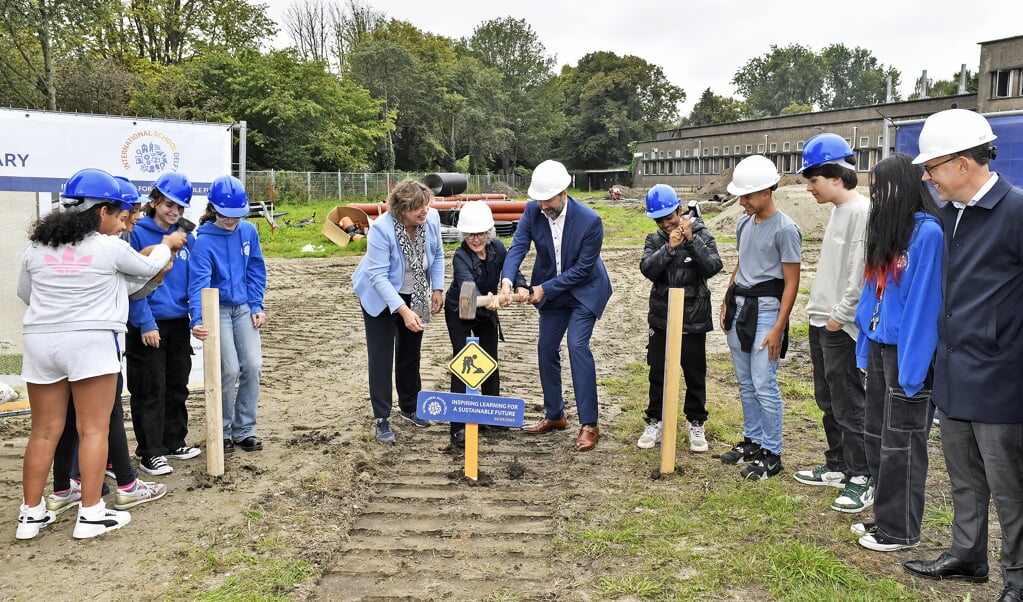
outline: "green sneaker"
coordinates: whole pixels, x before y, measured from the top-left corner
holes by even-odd
[[[863,476],[850,478],[842,493],[831,505],[832,509],[840,512],[851,513],[858,513],[873,505],[874,492],[873,481],[867,477]]]
[[[847,476],[842,472],[831,470],[827,464],[823,464],[812,469],[796,471],[793,476],[799,482],[807,485],[822,486],[830,486],[844,489],[848,480]]]

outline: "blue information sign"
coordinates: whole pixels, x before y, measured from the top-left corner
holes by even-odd
[[[496,426],[519,427],[523,424],[525,403],[522,399],[491,396],[428,391],[420,391],[418,395],[417,416],[426,420],[471,423]]]

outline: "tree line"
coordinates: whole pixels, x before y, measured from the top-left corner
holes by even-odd
[[[898,70],[879,64],[868,50],[835,44],[818,52],[798,45],[776,47],[737,70],[732,81],[743,99],[717,95],[708,88],[686,118],[679,114],[687,92],[667,80],[661,67],[635,56],[596,51],[561,69],[526,20],[509,17],[481,22],[468,37],[454,39],[427,32],[358,0],[294,0],[281,23],[292,44],[285,48],[265,50],[267,42],[278,34],[277,25],[266,16],[267,6],[240,0],[4,0],[0,37],[0,104],[27,108],[219,122],[247,121],[249,168],[312,171],[411,171],[512,172],[555,155],[573,168],[592,169],[629,166],[633,142],[653,138],[658,130],[813,110],[868,104],[883,100],[887,76],[899,77]]]

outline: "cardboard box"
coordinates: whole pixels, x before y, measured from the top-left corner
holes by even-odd
[[[352,238],[349,234],[342,229],[340,225],[342,218],[347,217],[366,234],[374,221],[362,210],[354,207],[340,206],[335,206],[328,214],[322,229],[322,234],[340,246],[346,246],[351,242]]]

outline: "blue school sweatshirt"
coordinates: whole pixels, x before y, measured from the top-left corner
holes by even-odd
[[[173,265],[160,286],[147,297],[129,303],[129,323],[144,332],[157,330],[156,320],[178,319],[188,316],[188,285],[190,258],[195,241],[195,237],[188,233],[186,245],[175,253]],[[130,236],[130,245],[137,250],[160,243],[164,237],[176,231],[176,226],[172,225],[167,229],[162,229],[150,216],[144,216],[135,226]]]
[[[189,304],[190,328],[202,322],[202,305],[201,292],[203,288],[219,288],[220,306],[235,306],[248,303],[251,314],[264,312],[263,302],[266,286],[266,267],[255,226],[243,219],[233,231],[220,228],[210,221],[199,226],[196,241],[193,249],[189,274]]]

